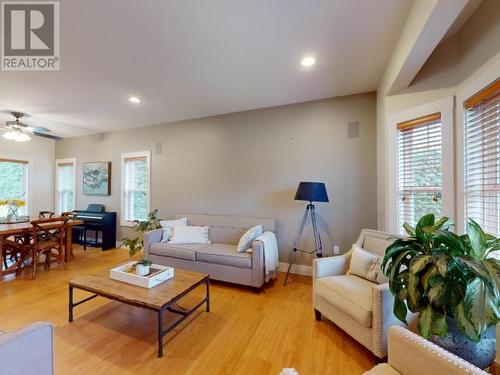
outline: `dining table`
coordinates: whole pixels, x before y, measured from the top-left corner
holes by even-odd
[[[17,223],[0,223],[0,277],[16,272],[16,263],[13,264],[4,269],[3,258],[3,239],[13,236],[29,236],[33,227],[29,220],[25,222]],[[80,220],[70,219],[67,224],[66,242],[64,248],[64,254],[65,262],[70,262],[73,257],[72,244],[72,230],[75,225],[82,225],[84,221]],[[48,230],[52,227],[56,228],[61,225],[56,222],[52,224],[50,223],[44,225]],[[62,218],[66,220],[66,217]]]

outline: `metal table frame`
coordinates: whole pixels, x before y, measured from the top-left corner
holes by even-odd
[[[210,304],[209,277],[207,276],[194,284],[172,299],[159,309],[154,309],[139,302],[125,301],[105,293],[99,293],[94,290],[89,290],[82,286],[69,284],[69,322],[73,322],[73,308],[94,298],[99,296],[127,304],[151,310],[157,312],[158,328],[158,357],[163,357],[163,337],[173,330],[202,305],[206,303],[206,312],[210,312]],[[204,283],[206,287],[206,293],[205,298],[190,309],[184,309],[178,306],[176,302],[195,289]],[[163,315],[165,310],[181,316],[178,319],[165,329],[163,327]],[[83,299],[77,302],[74,302],[73,295],[73,288],[95,293],[91,296]]]

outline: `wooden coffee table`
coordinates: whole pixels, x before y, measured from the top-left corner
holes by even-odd
[[[100,296],[127,304],[155,311],[158,315],[158,356],[163,357],[163,337],[176,327],[202,305],[206,303],[206,312],[210,311],[209,276],[205,274],[180,269],[176,269],[174,277],[150,289],[146,289],[133,285],[110,279],[109,272],[96,273],[74,279],[69,281],[69,322],[73,322],[73,308],[96,297]],[[202,284],[206,286],[206,297],[190,309],[183,309],[175,303]],[[181,317],[164,330],[163,326],[163,314],[167,310]],[[81,289],[93,293],[93,295],[77,302],[73,301],[73,288]]]

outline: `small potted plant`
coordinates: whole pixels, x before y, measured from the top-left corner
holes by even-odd
[[[152,262],[150,260],[143,258],[135,264],[136,272],[137,275],[140,276],[145,276],[149,274],[150,272],[150,267],[152,264]]]
[[[394,298],[394,315],[405,324],[408,310],[418,314],[418,332],[438,345],[481,368],[486,368],[492,363],[495,356],[495,326],[500,320],[500,261],[491,256],[493,252],[500,250],[500,239],[485,233],[474,220],[469,219],[466,227],[467,234],[458,235],[449,230],[454,224],[444,217],[436,221],[433,213],[422,217],[414,228],[407,224],[403,225],[409,238],[396,239],[386,250],[381,269],[389,279],[389,286]]]

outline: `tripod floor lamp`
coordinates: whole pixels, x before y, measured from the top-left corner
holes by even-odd
[[[307,201],[309,202],[304,213],[297,238],[294,244],[294,246],[290,253],[287,273],[283,284],[286,285],[296,253],[299,252],[310,254],[316,253],[317,257],[322,257],[323,255],[321,237],[318,229],[315,211],[315,207],[314,202],[329,202],[325,184],[317,182],[300,182],[295,196],[295,200]],[[311,251],[299,250],[300,241],[308,216],[311,217],[313,231],[316,249]]]

